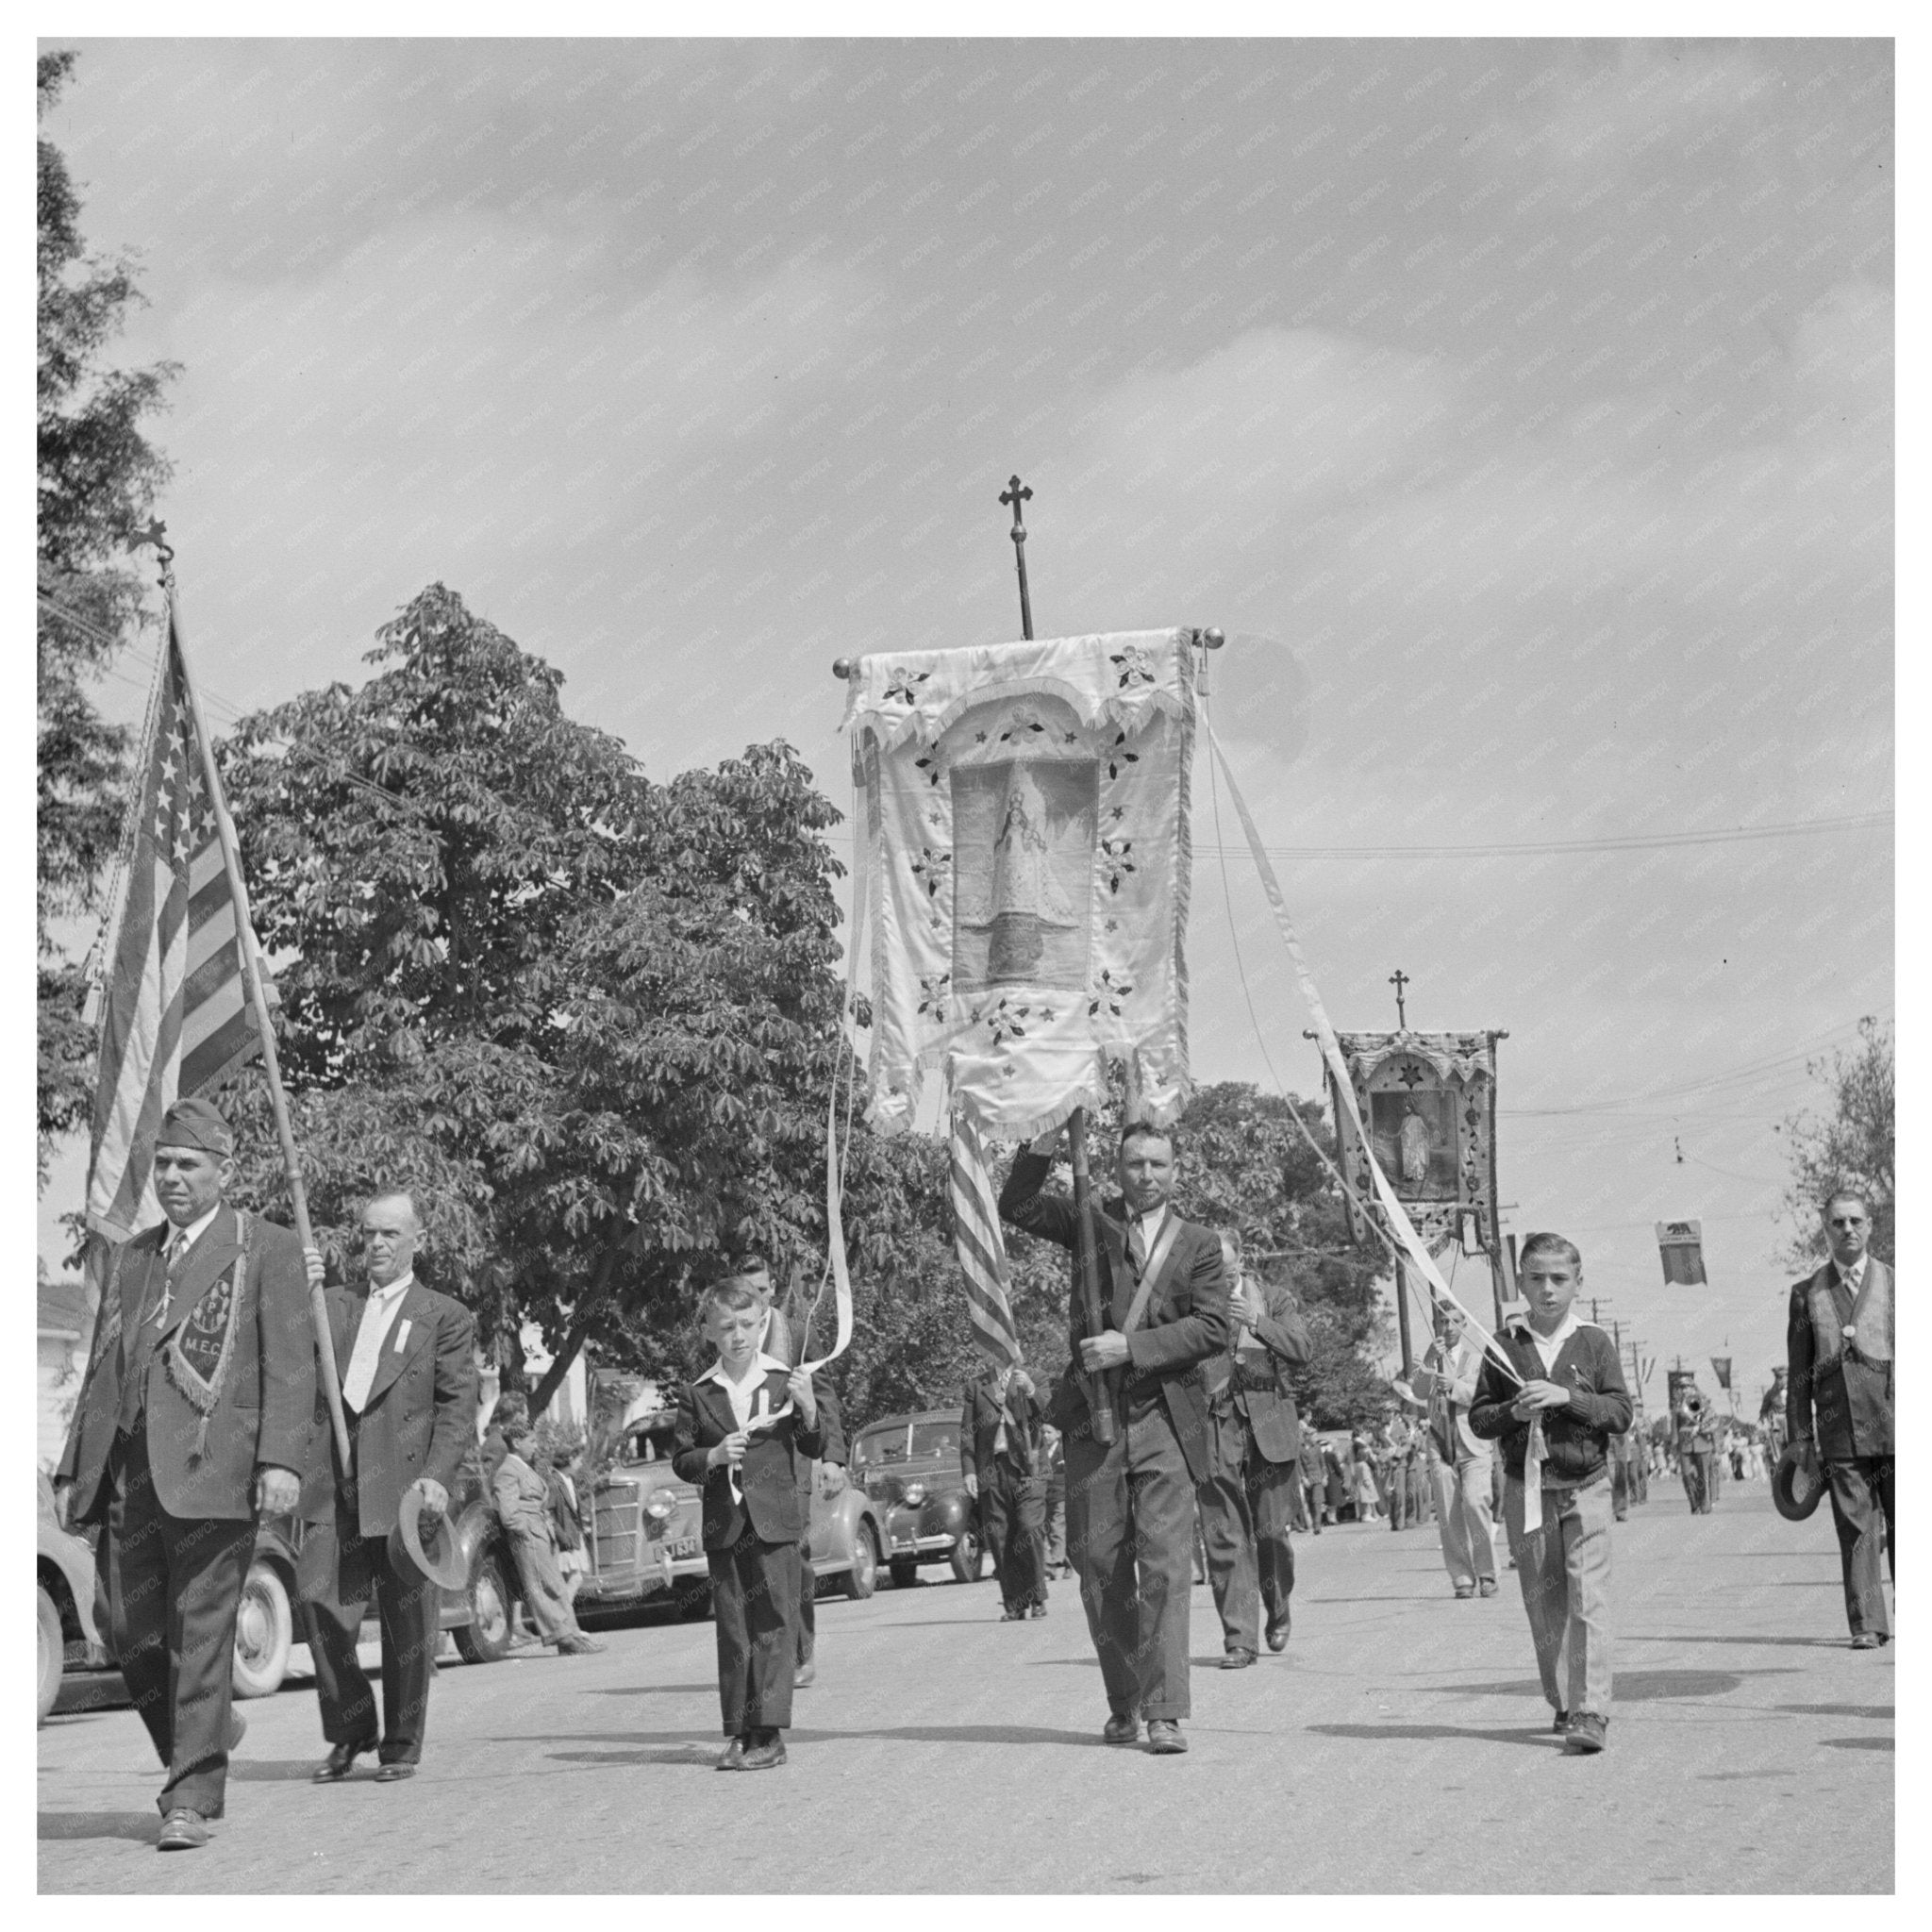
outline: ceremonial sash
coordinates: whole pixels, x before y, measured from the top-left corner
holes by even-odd
[[[1162,1230],[1150,1253],[1121,1332],[1131,1335],[1141,1324],[1153,1293],[1169,1261],[1181,1224],[1180,1218],[1170,1210]]]
[[[1836,1361],[1842,1353],[1874,1365],[1889,1364],[1892,1357],[1892,1298],[1890,1268],[1873,1257],[1867,1260],[1863,1281],[1853,1304],[1851,1322],[1841,1324],[1833,1290],[1834,1271],[1830,1263],[1814,1277],[1807,1294],[1813,1330],[1815,1360],[1820,1368]]]

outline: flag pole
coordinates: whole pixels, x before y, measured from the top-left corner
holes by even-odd
[[[243,874],[204,713],[182,647],[172,548],[165,542],[165,525],[158,522],[143,536],[156,543],[167,606],[169,636],[183,663],[185,690],[237,915],[247,995],[258,1031],[298,1237],[305,1250],[314,1246],[303,1177],[280,1074],[274,1031],[269,1016]],[[310,1288],[310,1307],[323,1385],[341,1468],[349,1467],[351,1452],[324,1288],[316,1283]]]
[[[1085,1333],[1097,1337],[1104,1332],[1099,1260],[1092,1224],[1087,1108],[1075,1108],[1068,1122],[1069,1150],[1073,1174],[1076,1229],[1076,1266]],[[1012,510],[1011,541],[1014,544],[1024,638],[1030,641],[1034,636],[1024,547],[1027,536],[1022,518],[1022,506],[1034,492],[1015,473],[998,501]],[[1113,1381],[1107,1371],[1086,1373],[1075,1358],[1074,1366],[1083,1376],[1093,1440],[1103,1445],[1112,1443],[1118,1432],[1113,1402]]]

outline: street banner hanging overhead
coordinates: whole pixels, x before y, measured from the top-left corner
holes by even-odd
[[[1701,1221],[1657,1222],[1655,1226],[1661,1257],[1664,1282],[1668,1285],[1705,1285],[1707,1278],[1701,1248]]]
[[[1376,1161],[1422,1241],[1433,1253],[1453,1240],[1494,1254],[1498,1214],[1495,1152],[1496,1033],[1426,1033],[1402,1030],[1336,1034],[1356,1105],[1345,1108],[1339,1093],[1332,1094],[1353,1235],[1359,1241],[1369,1237],[1362,1208],[1374,1194],[1362,1136],[1372,1143]]]
[[[1124,1063],[1135,1112],[1159,1124],[1173,1122],[1189,1096],[1184,942],[1189,886],[1189,782],[1196,715],[1190,632],[1180,629],[1030,641],[995,646],[861,658],[849,674],[846,716],[862,810],[858,867],[871,928],[873,1124],[886,1129],[910,1125],[924,1085],[936,1073],[981,1133],[1018,1139],[1042,1133],[1104,1098],[1106,1062]]]
[[[1732,1357],[1711,1357],[1711,1362],[1715,1378],[1720,1389],[1728,1391],[1732,1386]]]

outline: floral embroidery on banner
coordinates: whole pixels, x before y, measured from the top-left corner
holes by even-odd
[[[921,1015],[929,1016],[937,1024],[944,1024],[947,1016],[952,976],[949,971],[936,974],[921,975],[919,983],[923,993],[917,1009]]]
[[[1024,704],[1013,707],[1007,728],[1000,733],[1000,741],[1005,743],[1046,735],[1047,728],[1033,707]]]
[[[1090,1000],[1090,1017],[1097,1016],[1102,1006],[1106,1005],[1112,1015],[1119,1017],[1123,1010],[1121,1001],[1133,992],[1133,982],[1114,979],[1110,969],[1103,969],[1095,994]]]
[[[1137,867],[1130,857],[1133,847],[1133,840],[1106,838],[1099,841],[1109,891],[1117,895],[1125,875],[1136,871]]]
[[[924,774],[929,787],[938,787],[941,781],[942,770],[939,741],[935,740],[925,747],[924,755],[914,760],[915,767]]]
[[[1140,646],[1125,646],[1121,652],[1110,655],[1109,661],[1119,669],[1118,689],[1126,690],[1138,684],[1155,685],[1157,679],[1146,651]]]
[[[895,667],[890,675],[883,692],[883,702],[890,703],[895,699],[902,699],[909,707],[916,702],[917,687],[926,681],[930,673],[910,674],[904,667]]]
[[[1139,761],[1139,754],[1126,748],[1127,733],[1123,729],[1117,735],[1108,758],[1107,771],[1109,779],[1117,779],[1124,766]]]
[[[910,861],[910,871],[920,878],[930,900],[935,900],[950,876],[953,855],[948,851],[941,851],[929,846],[923,846],[920,858]]]
[[[974,1025],[984,1022],[988,1027],[992,1044],[996,1046],[1010,1039],[1026,1037],[1026,1026],[1021,1023],[1037,1018],[1043,1023],[1050,1023],[1058,1017],[1056,1010],[1049,1006],[1016,1005],[1008,996],[1003,996],[991,1006],[974,1008],[971,1017]]]

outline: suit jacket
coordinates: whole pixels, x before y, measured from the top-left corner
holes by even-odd
[[[706,1379],[685,1384],[680,1390],[676,1413],[673,1466],[680,1479],[702,1487],[703,1542],[707,1550],[729,1548],[749,1527],[760,1541],[778,1543],[797,1542],[808,1522],[799,1472],[802,1462],[808,1481],[810,1460],[824,1454],[828,1384],[821,1371],[811,1378],[819,1418],[809,1428],[796,1411],[752,1437],[739,1473],[739,1496],[734,1497],[728,1469],[708,1467],[708,1451],[738,1430],[728,1394],[718,1381]],[[773,1369],[763,1384],[770,1411],[774,1412],[790,1401],[787,1371]]]
[[[1219,1239],[1209,1228],[1181,1221],[1165,1268],[1146,1308],[1141,1326],[1126,1338],[1130,1357],[1124,1377],[1129,1394],[1158,1390],[1194,1481],[1203,1482],[1211,1474],[1207,1395],[1200,1364],[1227,1345],[1227,1294]],[[1050,1157],[1021,1150],[999,1197],[1001,1218],[1020,1229],[1074,1251],[1070,1307],[1070,1337],[1076,1368],[1085,1327],[1077,1250],[1077,1220],[1070,1196],[1041,1191],[1053,1165]],[[1128,1250],[1127,1208],[1117,1196],[1104,1205],[1089,1204],[1097,1235],[1103,1329],[1119,1329],[1126,1319],[1138,1286]],[[1068,1377],[1077,1411],[1084,1411],[1086,1402],[1077,1377]],[[1075,1413],[1069,1424],[1084,1428],[1085,1413]]]
[[[1808,1296],[1814,1285],[1829,1288],[1841,1324],[1850,1321],[1854,1298],[1837,1282],[1835,1265],[1828,1260],[1820,1271],[1791,1288],[1788,1311],[1786,1418],[1790,1438],[1814,1438],[1820,1457],[1829,1461],[1895,1454],[1892,1365],[1854,1357],[1842,1348],[1837,1357],[1819,1362]],[[1891,1277],[1894,1322],[1897,1308],[1895,1272],[1874,1256],[1866,1260],[1866,1270],[1884,1269]]]
[[[1043,1416],[1033,1396],[1016,1382],[1009,1385],[1004,1405],[991,1377],[977,1374],[966,1384],[961,1418],[960,1453],[962,1474],[978,1477],[993,1469],[996,1442],[1004,1407],[1007,1424],[1007,1452],[1016,1472],[1024,1477],[1041,1474]]]
[[[454,1494],[464,1456],[474,1447],[477,1399],[474,1357],[475,1319],[461,1304],[416,1280],[405,1291],[385,1340],[377,1368],[360,1415],[347,1408],[355,1463],[351,1485],[344,1485],[324,1396],[313,1402],[312,1448],[305,1479],[301,1511],[306,1523],[335,1523],[337,1491],[353,1489],[356,1531],[364,1538],[386,1538],[398,1522],[401,1496],[418,1478],[430,1478]],[[335,1286],[325,1291],[332,1339],[340,1374],[346,1375],[368,1295],[367,1288]]]
[[[1232,1343],[1237,1323],[1229,1316],[1230,1344],[1226,1357],[1229,1373],[1213,1399],[1245,1417],[1257,1450],[1265,1461],[1280,1464],[1297,1461],[1300,1437],[1297,1405],[1282,1373],[1284,1364],[1307,1362],[1312,1350],[1307,1322],[1297,1309],[1285,1307],[1278,1317],[1263,1314],[1252,1324],[1252,1341],[1237,1350]],[[1205,1373],[1214,1380],[1212,1363]]]
[[[173,1227],[167,1223],[141,1231],[118,1251],[121,1332],[109,1346],[97,1344],[84,1377],[58,1474],[73,1482],[72,1512],[75,1523],[105,1522],[113,1492],[108,1472],[128,1373],[142,1376],[148,1452],[158,1503],[169,1515],[194,1520],[243,1520],[255,1516],[254,1479],[258,1467],[273,1466],[301,1473],[307,1460],[315,1385],[315,1358],[306,1271],[299,1242],[291,1231],[250,1215],[248,1265],[241,1268],[242,1227],[236,1210],[223,1203],[181,1265],[163,1324],[151,1326],[166,1275],[160,1251]],[[203,1419],[171,1380],[162,1358],[164,1346],[203,1301],[225,1293],[238,1296],[232,1326],[233,1349],[201,1451]],[[109,1315],[105,1304],[97,1319],[104,1339]],[[152,1337],[143,1366],[137,1357]]]

